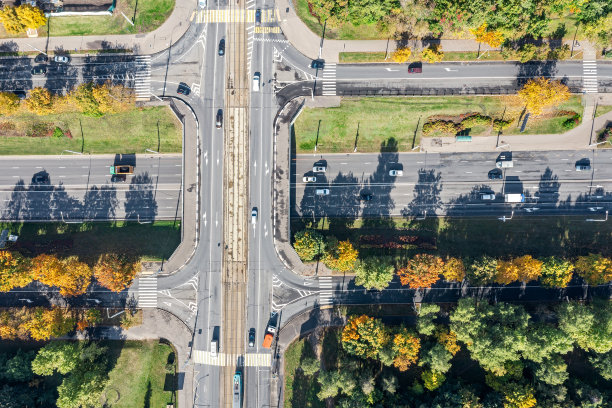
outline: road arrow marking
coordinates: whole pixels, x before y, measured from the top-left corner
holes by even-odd
[[[204,221],[204,225],[205,227],[207,226],[207,222],[206,217],[207,216],[206,212],[204,212],[203,217]]]
[[[205,164],[208,165],[208,152],[206,151],[204,152]]]
[[[453,69],[445,67],[445,69],[444,67],[445,71],[450,72],[455,72],[459,71],[457,69]]]
[[[388,68],[384,68],[389,72],[395,72],[399,71],[399,70]]]

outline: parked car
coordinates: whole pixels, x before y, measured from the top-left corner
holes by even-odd
[[[328,189],[316,189],[315,193],[317,194],[315,195],[328,195],[330,194],[330,190]]]
[[[326,172],[326,166],[322,165],[317,165],[313,166],[313,172]]]
[[[46,66],[42,65],[39,65],[32,68],[31,73],[33,75],[45,75],[47,71]]]
[[[321,59],[315,59],[317,60],[313,60],[311,64],[311,68],[316,69],[323,69],[325,64],[325,61]]]
[[[216,128],[220,128],[222,127],[223,119],[223,111],[224,110],[220,109],[217,111],[216,120]]]
[[[41,53],[37,55],[34,60],[35,63],[44,63],[48,61],[48,56],[45,54]]]
[[[316,177],[314,176],[304,176],[303,178],[303,182],[306,183],[316,182]]]
[[[186,95],[186,96],[190,94],[190,88],[186,83],[182,82],[180,82],[178,87],[177,89],[177,93],[179,94]]]
[[[261,24],[261,9],[256,9],[255,16],[255,21],[257,25]]]
[[[258,213],[258,209],[255,207],[253,207],[251,215],[251,220],[252,224],[255,224],[257,221]]]
[[[503,179],[503,174],[501,170],[497,169],[493,169],[488,172],[488,179],[492,180],[497,179]]]
[[[480,193],[480,199],[483,200],[495,200],[495,194],[493,193]]]
[[[69,63],[70,59],[68,56],[62,55],[55,55],[54,58],[54,62],[58,63],[65,64]]]
[[[403,171],[401,170],[390,170],[389,173],[390,176],[396,177],[403,176]]]
[[[248,339],[248,343],[249,347],[254,347],[255,339],[255,328],[250,328],[252,329],[249,329]]]
[[[219,43],[218,51],[218,55],[220,56],[224,56],[225,52],[225,39],[221,39]]]

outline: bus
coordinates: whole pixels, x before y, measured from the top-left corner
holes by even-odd
[[[241,408],[242,404],[242,375],[240,371],[237,371],[234,376],[233,379],[233,408]]]

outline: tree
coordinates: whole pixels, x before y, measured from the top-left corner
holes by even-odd
[[[428,390],[433,391],[441,386],[444,382],[446,378],[443,373],[437,372],[429,369],[423,371],[421,375],[424,385]]]
[[[487,284],[492,282],[496,275],[497,271],[497,260],[487,255],[484,255],[475,259],[470,263],[466,271],[467,279],[473,284]]]
[[[301,361],[300,366],[301,369],[305,376],[311,376],[313,375],[320,370],[320,363],[316,358],[310,357],[306,357]]]
[[[101,368],[92,371],[84,369],[82,370],[77,369],[65,378],[62,383],[58,388],[58,395],[57,404],[58,408],[77,408],[95,406],[99,406],[101,395],[109,380]]]
[[[134,108],[135,98],[135,94],[133,90],[122,85],[113,85],[109,80],[105,84],[93,86],[92,93],[95,100],[98,104],[98,109],[102,114],[111,113],[116,113],[128,110]]]
[[[421,54],[421,58],[425,61],[429,63],[437,63],[443,61],[444,55],[439,45],[431,44],[428,48],[424,49]]]
[[[381,386],[383,391],[393,395],[395,394],[398,386],[398,382],[397,377],[392,374],[388,373],[382,377],[382,382]]]
[[[401,327],[397,333],[393,336],[393,349],[396,354],[393,365],[401,371],[405,371],[418,360],[418,355],[420,348],[420,339],[409,332],[405,327]]]
[[[448,281],[454,281],[461,282],[465,277],[465,267],[463,261],[459,258],[450,257],[446,259],[442,273],[444,277]]]
[[[32,371],[38,375],[50,376],[56,371],[63,375],[67,374],[75,369],[79,361],[81,350],[78,342],[61,342],[57,341],[49,343],[39,350],[35,358],[32,362]]]
[[[439,305],[428,303],[421,303],[418,312],[417,329],[420,334],[427,336],[432,335],[436,327],[433,321],[437,316],[436,316],[440,309]]]
[[[524,282],[528,282],[540,278],[542,272],[542,268],[543,262],[539,260],[535,259],[530,255],[526,255],[521,257],[513,259],[514,264],[518,269],[518,280]]]
[[[561,356],[557,355],[554,355],[542,361],[534,372],[535,378],[550,385],[561,385],[569,378],[569,374],[567,372],[567,365]]]
[[[487,23],[485,22],[480,25],[477,29],[470,29],[470,32],[476,37],[476,41],[482,43],[487,43],[490,47],[495,48],[499,47],[503,43],[504,37],[502,33],[496,30],[488,31],[487,28]]]
[[[552,256],[543,260],[540,280],[543,286],[548,287],[555,287],[562,288],[566,287],[571,279],[574,268],[571,262]]]
[[[38,307],[34,309],[26,314],[24,321],[20,324],[29,334],[35,340],[46,340],[52,337],[56,337],[63,336],[75,328],[75,320],[67,310],[59,308],[46,309]]]
[[[517,266],[511,261],[497,261],[497,269],[495,277],[495,282],[506,285],[518,280],[519,270]]]
[[[410,260],[405,268],[398,270],[398,274],[402,285],[408,285],[412,288],[428,288],[430,287],[439,280],[439,276],[442,274],[444,263],[440,257],[428,254],[417,254]]]
[[[354,316],[350,317],[342,333],[342,344],[344,349],[351,354],[364,358],[376,358],[382,348],[389,340],[389,334],[386,328],[383,324],[381,320],[370,317],[365,314],[360,316]]]
[[[16,354],[12,358],[7,361],[2,374],[4,378],[9,382],[27,382],[31,380],[33,376],[31,365],[35,353],[33,351],[25,352],[20,349],[18,349]]]
[[[22,4],[15,9],[19,20],[24,29],[34,29],[46,25],[47,19],[41,9],[37,7],[34,7],[28,4]]]
[[[357,385],[355,380],[350,373],[346,372],[330,371],[321,371],[318,377],[318,381],[321,387],[321,389],[317,395],[320,400],[336,397],[340,391],[341,391],[347,395],[352,395]]]
[[[140,263],[130,259],[126,256],[115,254],[102,254],[93,269],[94,276],[99,283],[106,288],[115,292],[119,292],[130,286],[139,269]]]
[[[355,269],[355,284],[363,286],[368,290],[376,289],[377,290],[382,290],[386,288],[393,278],[394,272],[394,267],[391,258],[387,257],[371,257],[356,262]]]
[[[560,304],[557,308],[558,324],[560,329],[574,342],[580,347],[585,350],[592,350],[598,353],[606,353],[612,349],[612,336],[610,336],[610,323],[612,320],[612,307],[608,301],[586,305],[574,302]]]
[[[324,237],[319,232],[312,230],[303,230],[296,233],[294,237],[294,248],[299,257],[304,261],[311,261],[324,253],[325,247]]]
[[[102,115],[102,113],[99,108],[99,104],[93,94],[93,83],[83,83],[74,88],[67,96],[68,100],[72,101],[78,110],[85,115],[90,116],[98,117]]]
[[[589,356],[589,361],[593,366],[605,380],[612,380],[612,352],[606,352],[608,353],[593,355],[595,356]]]
[[[19,107],[20,100],[17,95],[11,92],[0,92],[0,115],[9,115],[15,112]],[[2,12],[0,10],[0,15]]]
[[[0,21],[4,26],[5,30],[10,34],[18,34],[24,32],[25,28],[20,20],[15,7],[9,6],[5,6],[0,12]]]
[[[358,252],[348,240],[344,241],[340,241],[335,247],[330,249],[324,256],[324,261],[325,265],[332,269],[337,270],[341,272],[345,272],[353,269],[358,256]]]
[[[513,384],[515,385],[507,387],[504,393],[504,408],[530,408],[536,406],[537,402],[534,393],[533,389],[529,386],[525,385]]]
[[[573,350],[573,341],[563,331],[558,328],[548,324],[534,324],[529,327],[526,338],[526,346],[522,353],[524,358],[535,362],[540,363],[555,354],[565,354]]]
[[[16,287],[23,287],[29,284],[34,279],[29,269],[29,265],[26,259],[21,256],[18,252],[2,251],[0,253],[0,291],[5,292],[9,291]]]
[[[58,287],[62,296],[75,296],[85,293],[88,286],[91,280],[92,272],[88,265],[80,261],[75,257],[68,258],[62,261],[54,256],[42,254],[32,260],[32,271],[37,280],[46,285]]]
[[[447,372],[451,367],[450,360],[454,357],[443,345],[436,343],[428,349],[426,353],[422,355],[419,362],[419,366],[423,366],[428,367],[433,371],[438,372],[443,374]]]
[[[569,99],[570,95],[569,88],[559,81],[554,81],[542,77],[529,80],[518,93],[518,95],[525,105],[527,110],[534,115],[540,115],[546,109],[554,107]]]
[[[29,111],[38,115],[44,115],[52,113],[54,108],[54,102],[53,98],[51,94],[48,89],[37,87],[31,90],[28,97],[25,101],[25,105]]]
[[[600,254],[590,254],[587,256],[579,256],[575,264],[575,268],[579,275],[590,285],[599,285],[610,282],[612,279],[612,260],[604,257]]]
[[[457,343],[457,337],[455,333],[451,331],[441,330],[436,335],[438,342],[444,346],[446,350],[454,356],[460,349],[460,347]]]
[[[392,55],[392,60],[397,63],[404,63],[409,60],[410,56],[411,56],[412,52],[410,48],[406,47],[407,48],[399,48],[394,51]]]

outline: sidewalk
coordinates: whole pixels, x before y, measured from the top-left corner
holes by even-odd
[[[196,2],[185,0],[176,0],[174,9],[166,21],[158,28],[151,32],[139,34],[113,35],[84,36],[24,38],[0,39],[0,47],[3,51],[24,52],[32,52],[36,49],[48,51],[59,50],[69,51],[115,49],[130,49],[136,54],[143,54],[150,55],[165,50],[182,37],[189,27],[194,15]]]

